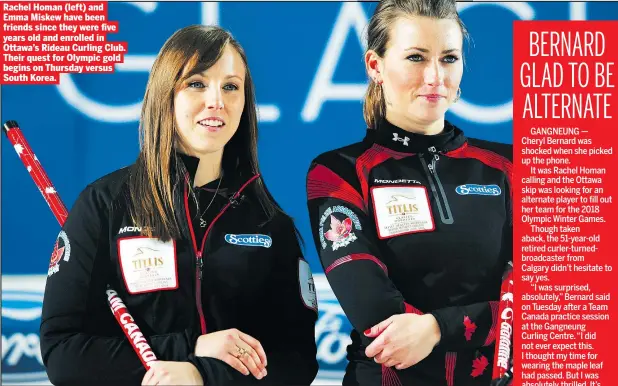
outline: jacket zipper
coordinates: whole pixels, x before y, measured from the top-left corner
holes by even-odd
[[[440,157],[435,147],[430,147],[428,150],[432,156],[432,160],[430,164],[427,163],[422,152],[418,155],[422,165],[430,184],[431,189],[436,199],[438,210],[443,224],[453,224],[454,221],[447,198],[439,177],[437,170],[437,162],[439,161]]]
[[[213,226],[223,214],[233,203],[237,203],[241,193],[249,184],[259,177],[259,174],[249,179],[232,197],[224,207],[210,223],[202,239],[201,246],[199,250],[198,249],[192,222],[189,210],[187,187],[185,184],[184,196],[186,217],[188,222],[193,246],[196,257],[196,304],[200,320],[201,335],[203,335],[207,333],[206,323],[202,305],[202,294],[201,287],[203,276],[203,253],[205,245],[205,242]]]

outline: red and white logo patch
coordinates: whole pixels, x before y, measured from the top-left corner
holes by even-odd
[[[363,230],[358,218],[354,212],[348,208],[343,206],[336,206],[327,209],[321,216],[319,227],[319,232],[321,244],[323,249],[327,248],[327,242],[330,242],[333,251],[344,247],[357,240],[354,230]]]
[[[59,271],[59,264],[61,260],[69,261],[70,257],[71,248],[69,240],[67,235],[65,231],[61,231],[58,236],[51,257],[48,272],[48,277]]]

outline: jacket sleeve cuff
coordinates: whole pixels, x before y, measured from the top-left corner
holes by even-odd
[[[199,358],[192,353],[187,359],[188,362],[193,364],[197,369],[201,376],[203,381],[203,385],[207,385],[207,374]]]
[[[433,315],[437,322],[440,332],[440,340],[436,346],[437,347],[441,347],[448,343],[448,338],[448,322],[447,324],[448,317],[443,314],[442,310],[435,310],[428,313]]]

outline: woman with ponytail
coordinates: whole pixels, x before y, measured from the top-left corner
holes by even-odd
[[[363,141],[321,154],[311,163],[307,179],[308,208],[315,244],[327,278],[353,328],[344,385],[480,386],[490,384],[498,317],[497,313],[502,274],[512,259],[511,146],[470,138],[445,118],[446,110],[460,99],[463,70],[463,44],[468,34],[458,14],[455,0],[381,0],[368,25],[368,48],[364,57],[370,81],[364,103],[367,133]]]

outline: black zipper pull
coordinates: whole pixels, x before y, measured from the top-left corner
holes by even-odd
[[[433,175],[435,172],[435,159],[433,159],[431,163],[428,166],[428,168]]]
[[[229,200],[230,203],[233,208],[240,206],[244,200],[245,198],[244,194],[241,194],[237,197],[236,198],[237,193],[231,196]]]
[[[442,152],[437,150],[435,146],[432,146],[428,148],[428,150],[432,155],[433,153],[433,157],[436,161],[439,160],[439,154],[442,154]]]
[[[202,258],[201,253],[198,253],[196,259],[196,266],[198,270],[199,274],[199,279],[202,280],[203,276],[203,262]]]

